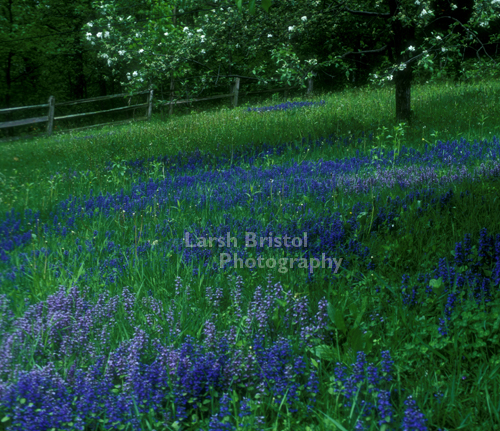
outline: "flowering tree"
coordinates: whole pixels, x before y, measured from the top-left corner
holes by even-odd
[[[113,0],[109,2],[94,2],[97,17],[85,25],[87,43],[99,52],[99,56],[105,60],[117,80],[131,91],[135,91],[147,85],[158,86],[160,82],[175,78],[178,83],[175,89],[190,95],[202,92],[206,86],[223,83],[227,84],[236,77],[250,78],[256,83],[266,84],[272,81],[304,83],[318,63],[317,53],[309,42],[320,31],[312,32],[312,20],[305,13],[317,10],[316,2],[297,3],[293,0],[284,0],[275,6],[277,14],[268,14],[260,9],[254,10],[257,20],[248,13],[239,13],[232,1],[197,0],[182,3],[165,0],[155,2],[143,1],[134,13],[121,13],[127,3],[123,0]],[[331,18],[323,20],[322,28],[334,25]],[[334,34],[331,30],[326,35]]]
[[[263,84],[276,80],[290,84],[302,84],[317,71],[329,67],[337,67],[348,75],[353,71],[353,60],[366,62],[368,58],[373,80],[379,82],[393,81],[396,89],[396,115],[399,120],[411,120],[411,84],[415,68],[424,68],[432,72],[436,58],[458,59],[468,49],[473,49],[488,60],[490,65],[496,64],[487,48],[499,42],[498,34],[490,33],[487,40],[477,32],[495,25],[500,7],[500,0],[457,0],[457,5],[441,0],[346,0],[342,2],[310,0],[301,1],[287,0],[262,1],[258,9],[254,0],[244,9],[242,0],[156,0],[140,0],[134,4],[135,10],[131,12],[128,0],[95,0],[97,17],[86,24],[86,39],[97,50],[120,82],[132,91],[173,78],[180,81],[180,90],[188,95],[200,94],[206,86],[229,82],[237,76],[251,78]]]
[[[484,54],[489,61],[488,66],[499,68],[497,63],[486,47],[500,42],[498,32],[491,33],[489,41],[485,41],[478,36],[478,29],[500,24],[499,16],[500,0],[462,0],[453,2],[446,0],[383,0],[369,1],[347,0],[340,2],[333,0],[323,9],[325,13],[334,14],[339,34],[352,26],[345,25],[351,23],[353,17],[365,20],[365,24],[356,23],[356,32],[363,35],[364,48],[352,50],[338,34],[331,46],[333,53],[322,65],[333,64],[349,69],[346,60],[354,57],[377,55],[382,57],[377,73],[373,74],[373,80],[394,80],[396,92],[396,116],[398,120],[410,121],[411,117],[411,86],[414,67],[419,66],[432,70],[435,58],[442,56],[449,58],[465,53],[465,49],[474,49],[477,55]],[[262,1],[262,8],[272,13],[269,2]],[[249,8],[253,11],[255,7],[255,0],[250,0]],[[242,9],[242,0],[235,0],[238,7]],[[293,51],[287,55],[293,57]]]

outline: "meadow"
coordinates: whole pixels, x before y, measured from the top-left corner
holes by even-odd
[[[0,429],[11,430],[397,430],[500,430],[500,121],[500,83],[494,80],[459,85],[449,82],[419,85],[412,90],[414,117],[410,125],[394,121],[394,89],[359,88],[294,100],[284,106],[277,97],[233,109],[221,108],[142,123],[0,144]],[[257,240],[255,246],[245,246],[251,232]]]

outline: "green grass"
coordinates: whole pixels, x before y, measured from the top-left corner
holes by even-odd
[[[217,170],[228,170],[232,164],[250,171],[253,167],[235,157],[241,148],[260,148],[263,144],[300,143],[282,154],[256,158],[253,166],[267,168],[282,187],[271,188],[268,180],[235,183],[234,188],[248,193],[248,203],[230,208],[233,230],[238,223],[278,223],[307,222],[338,213],[347,232],[363,247],[367,247],[377,268],[369,271],[361,255],[341,251],[350,264],[335,277],[320,268],[311,282],[300,270],[280,273],[276,268],[250,271],[246,268],[231,272],[244,278],[243,309],[249,306],[257,285],[266,286],[269,273],[295,298],[307,297],[313,313],[322,297],[329,299],[332,334],[330,342],[303,350],[309,369],[315,369],[320,383],[314,415],[289,413],[286,403],[275,404],[268,395],[254,400],[252,417],[265,416],[267,429],[353,430],[361,410],[359,399],[350,410],[342,407],[333,389],[335,362],[354,363],[357,350],[364,350],[375,363],[383,350],[390,350],[397,370],[391,390],[404,388],[407,394],[393,397],[397,417],[402,418],[404,397],[411,393],[429,421],[429,429],[500,429],[500,366],[498,297],[481,309],[468,302],[454,320],[455,331],[449,339],[438,335],[438,322],[447,301],[440,280],[433,281],[439,295],[428,299],[420,290],[421,304],[412,308],[403,304],[403,294],[409,293],[412,286],[422,285],[418,275],[430,273],[442,257],[453,258],[454,245],[470,233],[473,246],[478,243],[482,227],[492,235],[500,234],[498,203],[499,180],[495,177],[473,182],[465,181],[436,188],[436,198],[451,189],[453,194],[443,207],[422,196],[408,205],[408,211],[399,211],[391,226],[385,222],[374,228],[373,222],[380,209],[391,210],[388,200],[409,193],[400,188],[374,190],[372,194],[352,194],[331,190],[323,203],[317,193],[299,194],[296,182],[279,174],[278,167],[349,157],[368,152],[375,146],[385,151],[407,147],[422,149],[426,143],[464,138],[472,142],[500,136],[500,82],[490,81],[472,85],[436,84],[415,86],[412,93],[415,116],[410,127],[394,122],[394,91],[390,88],[377,89],[361,88],[316,96],[310,100],[325,100],[326,105],[287,112],[247,113],[245,107],[214,110],[160,121],[158,114],[149,122],[70,134],[60,133],[48,138],[2,144],[0,148],[0,211],[41,211],[39,226],[32,226],[36,236],[30,245],[14,250],[10,265],[19,266],[23,262],[19,253],[47,249],[52,253],[31,258],[31,274],[13,283],[3,281],[0,292],[11,296],[17,317],[25,312],[24,300],[43,301],[59,289],[79,283],[79,277],[109,258],[105,251],[109,241],[134,249],[148,241],[157,247],[128,257],[129,264],[117,283],[106,283],[97,272],[86,277],[87,295],[94,301],[102,291],[119,296],[126,285],[136,299],[134,322],[121,307],[108,344],[102,346],[95,335],[96,355],[105,354],[133,336],[136,325],[154,337],[157,329],[170,325],[165,311],[174,310],[182,334],[201,339],[206,321],[212,319],[220,332],[239,323],[228,293],[235,284],[222,273],[208,274],[199,260],[185,265],[178,253],[166,248],[170,240],[182,238],[183,232],[197,227],[211,230],[224,223],[224,216],[229,210],[209,197],[217,192],[207,183],[197,183],[183,189],[171,189],[162,205],[151,204],[131,215],[117,211],[109,217],[99,214],[77,219],[68,236],[45,235],[40,225],[54,223],[51,214],[67,197],[129,190],[140,181],[163,181],[175,167],[153,162],[145,165],[145,172],[129,174],[124,161],[199,151],[214,158],[203,170],[214,173],[215,156],[226,155],[230,161]],[[141,304],[149,289],[166,310],[150,324],[149,311]],[[48,356],[37,355],[33,346],[15,359],[27,369],[46,363]],[[312,147],[308,140],[331,135],[351,138],[349,145]],[[275,314],[276,333],[292,340],[298,352],[297,327],[284,328]],[[218,306],[207,299],[206,288],[223,288],[225,295]],[[78,357],[63,358],[57,368],[64,374]],[[77,257],[64,258],[64,250],[72,250],[88,241]],[[210,410],[201,408],[195,412],[207,428]],[[177,276],[191,292],[174,293]],[[145,415],[142,429],[153,429],[153,415]],[[72,271],[55,276],[57,262]],[[267,250],[266,257],[281,258],[281,251]],[[207,196],[205,204],[193,202],[193,196]],[[402,274],[409,275],[409,286],[402,289]],[[364,212],[353,207],[360,203],[369,205]],[[89,366],[93,358],[84,358],[79,366]],[[260,107],[275,104],[272,100],[262,100]],[[239,387],[240,397],[251,392]],[[375,175],[371,168],[366,168],[365,176]],[[425,207],[424,217],[419,215],[418,206]],[[161,334],[177,344],[172,334]],[[246,347],[245,336],[237,338]],[[184,429],[200,429],[197,424]],[[380,429],[375,422],[370,429]]]
[[[137,123],[130,126],[107,127],[70,134],[61,133],[52,137],[6,143],[1,146],[0,183],[3,191],[0,203],[1,209],[30,207],[46,195],[47,187],[51,187],[49,177],[57,172],[71,170],[95,172],[99,182],[99,171],[105,161],[116,161],[155,156],[174,155],[181,151],[190,152],[197,149],[215,154],[228,154],[235,149],[250,144],[286,142],[310,136],[314,138],[331,134],[345,136],[361,131],[377,133],[383,126],[388,131],[381,136],[386,141],[385,136],[394,134],[394,92],[392,88],[379,89],[359,88],[332,94],[318,95],[310,100],[325,100],[327,104],[319,109],[304,109],[299,112],[283,112],[249,113],[243,108],[218,110],[168,119],[162,123],[156,114],[150,123]],[[464,137],[468,140],[490,138],[500,132],[500,125],[496,119],[500,118],[499,86],[498,80],[471,85],[438,84],[414,86],[412,97],[415,120],[405,135],[404,144],[417,148],[423,143]],[[333,155],[339,157],[351,155],[358,149],[367,150],[363,144]],[[308,158],[330,157],[334,154],[309,154]],[[56,199],[63,197],[66,192],[57,190]],[[275,104],[270,100],[263,100],[261,106]]]

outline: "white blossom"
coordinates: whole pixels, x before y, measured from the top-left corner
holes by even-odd
[[[183,30],[183,32],[185,32],[189,31],[189,28],[188,27],[184,27]]]
[[[92,33],[88,32],[87,31],[86,36],[87,40],[90,40],[92,36]]]
[[[442,40],[441,36],[437,35],[439,36],[436,36],[437,41],[438,40]]]
[[[109,31],[105,31],[104,34],[104,38],[109,38],[110,34]]]
[[[169,36],[167,35],[170,33],[166,32],[164,34],[165,36]]]
[[[420,1],[418,0],[416,0],[415,3],[416,5],[420,5]]]
[[[374,74],[374,78],[377,79],[378,77],[378,75],[376,74]]]
[[[203,49],[199,52],[201,52],[201,54],[205,54],[207,52]]]
[[[272,34],[268,34],[268,38],[272,38],[274,36]]]
[[[295,27],[296,26],[289,26],[288,29],[289,31],[293,31]]]
[[[414,47],[410,45],[408,48],[408,50],[413,52],[414,50],[415,52],[415,47]]]
[[[136,77],[137,75],[138,77],[138,72],[136,71],[135,70],[132,74],[132,76]]]
[[[139,52],[140,55],[143,51],[144,53],[144,49],[140,49],[138,52]]]
[[[452,10],[453,10],[457,9],[457,5],[453,4],[451,4],[451,6]],[[492,3],[499,2],[500,4],[500,0],[493,0]]]
[[[426,8],[424,8],[421,13],[420,16],[425,16],[428,12],[424,9]]]
[[[201,35],[201,43],[204,43],[205,41],[205,35]]]
[[[402,71],[403,70],[406,68],[406,64],[405,63],[401,63],[398,68]]]
[[[301,20],[304,22],[307,21],[307,16],[303,16],[302,18],[301,16]]]
[[[135,35],[136,38],[139,38],[140,36],[139,32],[138,34],[137,32]]]
[[[101,38],[102,36],[102,32],[98,32],[96,35],[97,38]]]
[[[125,51],[123,50],[121,50],[119,51],[118,52],[119,55],[124,55],[125,53]]]
[[[88,27],[92,27],[94,25],[92,24],[94,23],[91,22],[87,23],[87,25]]]
[[[203,32],[203,31],[201,28],[196,30],[198,34],[199,33]]]
[[[442,47],[442,52],[446,52],[448,50],[444,47]]]
[[[387,78],[387,80],[392,80],[393,78],[392,74],[391,76],[390,74]]]

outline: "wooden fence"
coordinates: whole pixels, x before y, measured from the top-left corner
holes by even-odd
[[[173,107],[178,104],[181,104],[225,98],[232,98],[232,103],[233,107],[238,107],[238,100],[240,95],[258,94],[284,91],[286,97],[289,90],[297,88],[297,86],[293,86],[248,92],[240,92],[240,78],[236,78],[232,85],[231,93],[203,98],[193,99],[174,100],[174,95],[175,89],[173,80],[171,81],[170,88],[170,101],[160,103],[160,106],[169,105],[169,114],[173,114]],[[307,94],[311,94],[313,91],[313,79],[309,77],[307,90]]]
[[[19,107],[15,108],[1,109],[0,113],[8,113],[24,109],[41,108],[48,107],[48,112],[46,116],[38,117],[0,123],[0,129],[38,123],[43,122],[47,122],[46,132],[36,136],[44,135],[51,136],[53,129],[54,121],[104,113],[139,108],[147,108],[147,115],[143,117],[116,122],[96,124],[83,127],[65,130],[66,131],[75,131],[110,124],[114,125],[127,123],[131,121],[135,121],[150,120],[152,111],[153,93],[153,89],[131,94],[127,93],[83,99],[81,100],[56,103],[54,96],[50,96],[47,104]],[[138,104],[98,111],[74,114],[55,117],[55,107],[76,105],[84,103],[107,100],[119,97],[131,97],[136,95],[147,94],[148,94],[147,102],[142,104]],[[15,140],[15,138],[8,140]]]
[[[0,113],[8,113],[24,109],[41,108],[49,108],[46,116],[31,118],[0,123],[0,129],[38,123],[43,122],[47,122],[46,132],[35,136],[42,136],[40,135],[52,136],[54,120],[61,120],[105,113],[115,111],[121,111],[131,109],[147,107],[147,115],[143,117],[111,123],[103,123],[77,128],[64,130],[67,131],[74,131],[111,124],[115,125],[128,123],[134,121],[151,120],[153,97],[153,89],[131,94],[127,93],[123,93],[114,95],[97,97],[73,101],[55,103],[55,96],[50,96],[47,104],[1,109]],[[76,105],[84,103],[107,100],[119,97],[130,97],[142,94],[148,94],[147,102],[130,106],[130,98],[127,106],[98,111],[67,115],[63,116],[55,117],[55,107]],[[236,78],[232,85],[231,93],[195,99],[174,100],[174,94],[175,90],[173,81],[171,81],[170,90],[170,102],[161,102],[160,105],[169,105],[169,113],[172,114],[174,105],[224,98],[232,98],[232,103],[233,107],[238,107],[238,97],[243,95],[285,91],[285,98],[289,90],[297,88],[297,86],[293,86],[248,92],[240,92],[240,78]],[[313,92],[313,81],[311,77],[308,82],[307,95]],[[22,139],[23,137],[7,139],[10,140]]]

